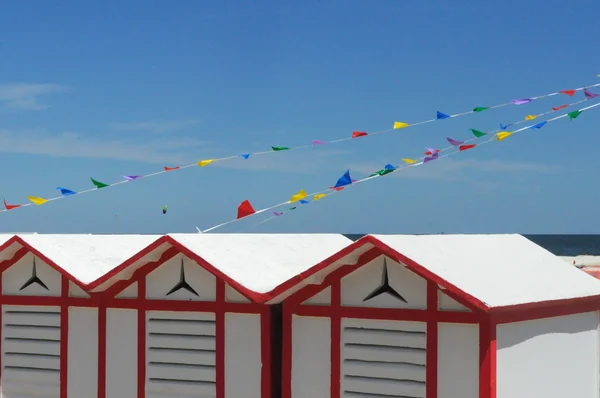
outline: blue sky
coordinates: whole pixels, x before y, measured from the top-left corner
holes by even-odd
[[[271,145],[291,146],[348,136],[353,131],[387,130],[395,120],[413,123],[433,117],[437,110],[452,113],[600,82],[600,54],[597,50],[599,1],[564,2],[555,0],[535,1],[310,1],[125,1],[24,1],[3,3],[0,20],[0,193],[10,203],[26,203],[25,195],[53,197],[57,186],[80,190],[92,187],[89,178],[115,183],[124,175],[152,173],[167,165],[192,163],[198,160],[269,149]],[[594,153],[600,145],[600,108],[569,122],[559,121],[482,148],[358,186],[258,227],[259,215],[224,228],[220,232],[471,233],[600,233],[597,178],[600,160]],[[257,209],[282,202],[300,189],[312,192],[331,186],[348,167],[356,179],[402,158],[419,156],[426,146],[445,147],[445,138],[470,139],[469,127],[486,131],[572,100],[564,95],[517,107],[509,107],[339,144],[193,168],[43,205],[0,214],[0,229],[6,232],[113,233],[117,213],[120,232],[193,232],[233,218],[240,202],[248,198]],[[167,215],[160,214],[164,203],[170,208]]]

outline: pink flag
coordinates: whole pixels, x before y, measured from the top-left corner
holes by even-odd
[[[312,143],[313,146],[326,144],[326,142],[321,140],[314,140]]]
[[[526,98],[522,99],[518,99],[511,101],[516,105],[520,105],[528,103],[532,101],[532,99]]]
[[[447,137],[448,142],[453,146],[458,146],[463,144],[465,142],[461,141],[458,141]]]
[[[587,88],[584,88],[584,94],[586,98],[586,99],[590,99],[595,98],[599,96],[600,96],[600,94],[593,93],[587,90]]]

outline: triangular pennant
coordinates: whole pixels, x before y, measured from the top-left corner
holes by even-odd
[[[429,150],[423,153],[426,155],[432,155],[432,153],[439,153],[440,151],[439,149],[435,149],[435,151],[434,151],[430,149],[431,150]]]
[[[326,196],[328,195],[324,194],[317,194],[315,195],[314,195],[313,199],[316,201],[321,199],[325,197]]]
[[[283,213],[275,211],[271,212],[275,215],[273,216],[279,216],[283,215]]]
[[[538,123],[530,127],[530,129],[541,129],[547,122],[548,121],[544,121],[539,123]]]
[[[306,197],[308,196],[306,192],[304,190],[300,190],[299,192],[291,196],[290,203],[293,203],[305,198]]]
[[[552,111],[557,111],[565,108],[569,106],[568,104],[564,104],[566,105],[562,105],[557,107],[552,107]]]
[[[45,198],[31,196],[27,196],[27,199],[34,203],[36,205],[41,205],[47,202],[49,200],[43,199]]]
[[[279,146],[273,146],[271,147],[273,151],[282,151],[291,149],[289,147]]]
[[[6,200],[4,198],[4,205],[6,209],[6,210],[10,210],[15,209],[21,207],[21,205],[13,205],[7,204]]]
[[[583,111],[577,110],[569,113],[568,112],[569,119],[572,120],[578,117],[582,112]]]
[[[369,134],[365,132],[361,132],[355,131],[356,132],[352,132],[352,138],[356,138],[366,136]]]
[[[587,88],[584,88],[584,94],[586,98],[586,99],[590,99],[595,98],[600,96],[600,94],[598,94],[588,91]]]
[[[247,154],[241,154],[237,156],[240,157],[246,160],[250,157],[251,154],[249,153],[245,153]]]
[[[74,195],[77,193],[73,191],[62,187],[57,187],[56,189],[60,191],[63,196],[67,196]]]
[[[291,207],[289,210],[291,211],[296,209],[296,207]]]
[[[562,90],[558,93],[563,94],[564,94],[572,97],[576,92],[576,90]]]
[[[520,105],[528,103],[532,101],[532,99],[526,98],[522,99],[520,99],[512,100],[512,103],[516,105]]]
[[[437,111],[436,118],[438,120],[450,118],[450,115],[448,115],[444,113]]]
[[[180,166],[170,167],[164,166],[164,170],[167,171],[165,172],[172,171],[180,169]]]
[[[402,122],[394,122],[393,130],[394,129],[398,129],[405,128],[409,126],[409,124]]]
[[[486,133],[480,131],[475,129],[469,129],[474,135],[474,136],[478,138],[482,137],[486,135]]]
[[[126,180],[131,181],[141,178],[143,177],[140,175],[133,175],[131,176],[123,176]]]
[[[322,145],[326,144],[326,142],[321,140],[313,140],[312,144],[313,146]]]
[[[350,172],[348,169],[338,180],[336,184],[335,183],[334,188],[337,188],[352,184],[354,182],[353,181],[350,176]]]
[[[212,163],[213,161],[213,159],[209,159],[205,160],[202,160],[198,162],[197,163],[198,166],[203,167],[204,167]]]
[[[402,161],[408,164],[412,164],[416,163],[416,160],[411,159],[407,158],[402,158]]]
[[[310,203],[310,202],[304,199],[301,199],[299,202],[302,204],[306,204]]]
[[[459,147],[459,151],[463,151],[474,148],[477,145],[475,144],[469,144],[465,145],[462,145]]]
[[[507,125],[502,125],[500,122],[500,128],[501,130],[505,130],[510,126],[514,123],[512,123]]]
[[[244,200],[238,207],[237,219],[239,219],[250,215],[255,213],[254,209],[248,200]]]
[[[98,189],[102,188],[107,187],[110,185],[98,181],[92,178],[90,178],[92,182],[96,187]]]
[[[343,187],[337,187],[337,188],[332,186],[330,187],[329,188],[329,189],[337,191],[340,191],[344,189]]]
[[[427,147],[427,152],[425,153],[430,155],[428,156],[426,156],[423,161],[425,163],[432,161],[438,158],[439,156],[439,150]]]
[[[490,108],[488,107],[477,107],[473,109],[473,112],[482,112]]]
[[[464,143],[463,141],[458,141],[447,137],[448,142],[453,146],[458,146]]]
[[[509,136],[513,134],[510,132],[501,132],[497,133],[497,140],[500,141],[501,141],[509,137]]]
[[[399,167],[397,166],[393,166],[392,164],[388,164],[384,166],[384,169],[387,170],[392,170],[392,171],[397,169]]]
[[[525,118],[525,120],[533,120],[537,118],[539,116],[533,115],[527,115]]]

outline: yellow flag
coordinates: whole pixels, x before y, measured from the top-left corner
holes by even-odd
[[[314,194],[314,199],[315,201],[320,199],[328,195],[324,194],[316,194],[315,196]]]
[[[500,141],[504,140],[505,139],[514,133],[503,131],[505,132],[501,132],[497,133],[497,140]]]
[[[297,194],[292,195],[292,196],[290,200],[291,203],[298,201],[307,197],[307,193],[304,190],[300,190]]]
[[[36,205],[41,205],[47,202],[47,200],[43,198],[39,197],[29,196],[27,196],[27,199],[34,203]]]
[[[525,117],[525,120],[533,120],[537,118],[539,116],[529,115]]]
[[[406,163],[409,164],[413,164],[417,161],[416,160],[405,158],[401,159]]]
[[[202,160],[196,163],[199,165],[197,166],[204,167],[208,165],[213,162],[213,159],[210,159],[206,160]]]
[[[404,128],[409,126],[409,124],[402,122],[394,122],[394,129],[399,129]]]

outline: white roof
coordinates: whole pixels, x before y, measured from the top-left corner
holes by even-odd
[[[520,235],[371,235],[379,240],[490,307],[494,307],[600,295],[600,282],[539,246]]]
[[[312,267],[351,244],[351,240],[340,234],[168,234],[174,239],[238,283],[250,290],[259,293],[265,293]]]
[[[81,282],[87,284],[104,275],[158,239],[161,235],[111,235],[57,234],[20,234],[19,237]]]

